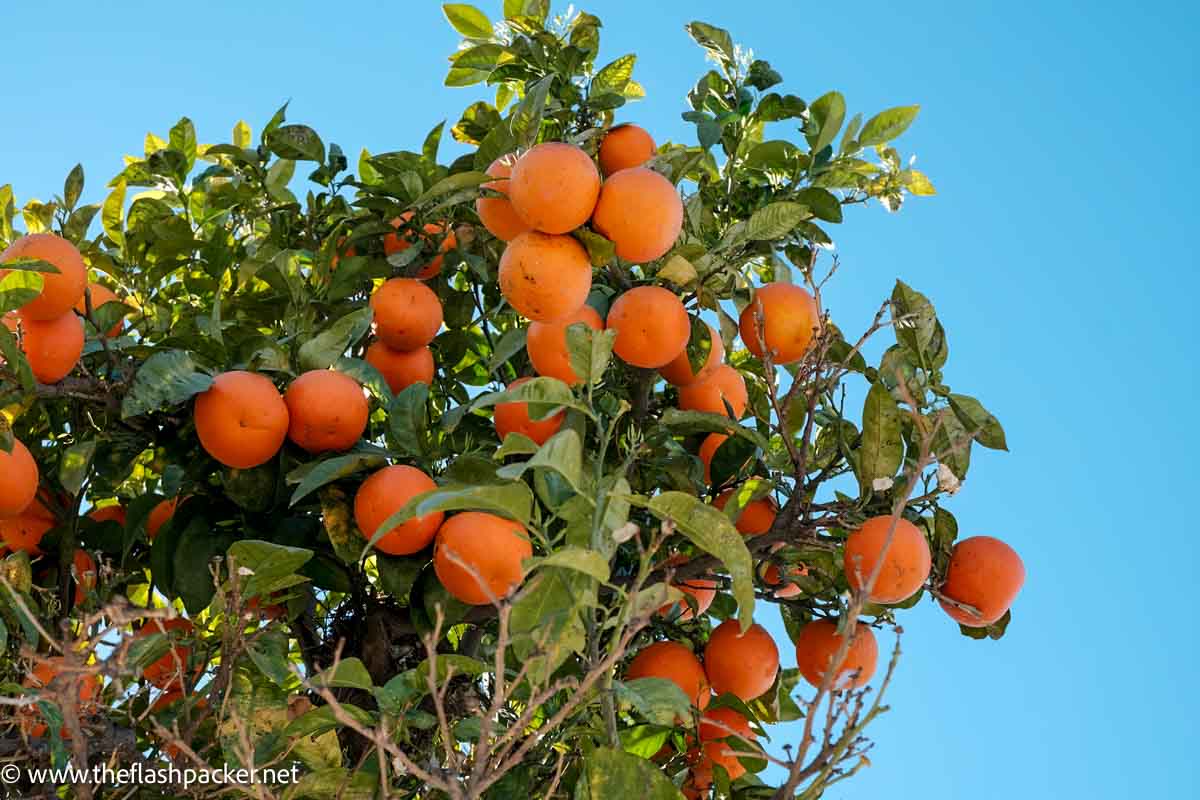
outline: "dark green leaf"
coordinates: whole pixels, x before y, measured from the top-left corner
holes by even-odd
[[[871,386],[864,404],[861,444],[858,454],[857,465],[860,482],[864,490],[869,492],[875,479],[894,477],[903,460],[903,444],[901,436],[901,410],[892,395],[881,382]]]
[[[272,130],[266,138],[267,147],[278,157],[294,160],[304,160],[322,163],[325,159],[325,146],[318,134],[310,127],[303,125],[285,125]]]
[[[303,370],[325,369],[331,366],[346,353],[349,347],[363,337],[370,328],[373,317],[372,309],[366,307],[347,314],[316,336],[303,343],[299,350],[299,362]]]
[[[642,800],[681,800],[682,795],[672,782],[668,779],[659,766],[650,761],[622,751],[608,748],[597,748],[586,756],[582,775],[576,786],[574,800],[611,800],[615,798],[638,798]]]
[[[126,419],[161,409],[175,406],[185,402],[198,393],[206,391],[212,384],[212,377],[197,370],[189,354],[179,349],[157,353],[149,357],[137,371],[131,389],[122,402],[122,418]]]

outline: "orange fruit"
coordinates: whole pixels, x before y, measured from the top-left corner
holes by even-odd
[[[586,223],[592,215],[600,190],[600,176],[595,164],[583,150],[575,145],[558,142],[547,142],[535,146],[518,159],[511,171],[508,192],[512,205],[520,218],[534,230],[551,234],[565,234]]]
[[[74,602],[75,606],[83,605],[89,592],[95,589],[97,582],[97,570],[95,562],[91,555],[82,549],[76,549],[73,560],[72,571],[76,586]]]
[[[519,401],[498,403],[494,410],[494,422],[498,437],[502,442],[509,433],[521,433],[539,444],[543,444],[560,429],[565,419],[565,409],[560,411],[544,419],[532,420],[529,414],[528,403]],[[507,387],[511,390],[531,380],[527,377],[515,380]]]
[[[190,645],[176,644],[168,652],[145,668],[142,676],[153,685],[161,689],[182,689],[191,651]],[[191,622],[181,617],[168,620],[158,619],[149,620],[136,631],[135,636],[144,636],[156,633],[166,634],[169,639],[173,641],[194,636],[195,628]],[[196,673],[200,672],[202,668],[197,668]]]
[[[682,302],[678,296],[665,288],[654,286],[643,286],[630,289],[619,296],[611,305],[607,319],[607,328],[617,330],[613,351],[624,361],[634,366],[655,369],[663,367],[683,353],[690,337],[690,322]]]
[[[449,593],[464,603],[475,605],[484,605],[507,596],[519,586],[524,576],[522,561],[532,556],[532,546],[525,529],[520,523],[483,512],[463,512],[450,517],[441,526],[436,535],[434,555],[435,574]]]
[[[20,258],[40,259],[58,268],[59,273],[41,273],[44,283],[41,293],[19,310],[26,320],[52,320],[69,313],[83,295],[87,280],[86,266],[80,252],[70,241],[53,234],[39,233],[23,236],[12,243],[0,256],[0,264]],[[0,269],[0,279],[10,271]]]
[[[734,523],[737,530],[745,536],[757,536],[769,531],[775,520],[778,509],[777,505],[771,495],[751,501],[743,508]],[[723,492],[713,501],[713,505],[723,511],[728,501],[735,493],[736,489],[730,489]]]
[[[85,338],[83,320],[70,310],[65,314],[49,320],[25,319],[22,325],[23,329],[22,348],[34,375],[40,383],[51,384],[59,382],[74,369],[82,354]]]
[[[580,379],[571,367],[566,332],[571,325],[583,323],[594,331],[603,330],[604,326],[602,318],[591,306],[585,304],[576,311],[560,319],[548,322],[530,322],[527,333],[526,348],[533,366],[540,376],[556,378],[572,385],[579,383]]]
[[[832,666],[833,659],[841,645],[841,637],[837,631],[837,624],[835,620],[822,619],[813,621],[804,626],[797,637],[796,646],[797,665],[803,677],[815,688],[819,688],[825,676]],[[842,665],[829,685],[832,690],[842,690],[862,687],[869,682],[875,671],[878,657],[878,647],[871,628],[857,621],[852,640]]]
[[[704,439],[699,450],[698,456],[704,465],[704,478],[706,483],[712,484],[711,467],[711,463],[716,452],[724,442],[730,439],[728,435],[716,433],[711,433]]]
[[[727,416],[724,400],[733,408],[733,418],[740,419],[744,414],[749,400],[745,382],[740,373],[731,366],[723,364],[716,368],[708,377],[694,383],[679,388],[679,408],[683,410],[693,410]]]
[[[767,562],[762,574],[763,580],[768,586],[780,586],[773,591],[773,596],[780,599],[788,599],[796,597],[803,593],[803,589],[798,585],[790,581],[781,586],[783,579],[780,568],[776,563]],[[788,568],[788,578],[808,576],[808,570],[806,566],[798,564]],[[786,547],[785,543],[780,542],[770,547],[770,552],[774,553]]]
[[[424,472],[411,466],[397,465],[383,468],[375,472],[362,483],[355,496],[354,507],[355,520],[365,539],[370,540],[387,519],[406,505],[413,497],[437,488],[436,483]],[[407,555],[424,549],[434,538],[444,519],[442,511],[414,518],[392,528],[376,541],[374,548],[391,555]]]
[[[730,779],[735,780],[746,772],[745,768],[738,760],[735,753],[753,752],[752,744],[756,738],[748,720],[740,713],[732,708],[722,707],[706,710],[699,724],[699,737],[703,745],[703,758],[709,762],[717,764],[724,768]],[[721,740],[731,738],[736,740],[732,744]],[[737,738],[745,741],[738,742]]]
[[[414,277],[419,280],[427,280],[437,275],[441,270],[443,262],[443,254],[457,246],[456,236],[452,229],[447,233],[445,223],[426,223],[423,227],[427,240],[432,243],[445,232],[438,253],[418,271]],[[390,233],[385,236],[383,242],[385,255],[390,255],[409,249],[413,243],[413,234],[411,230],[402,234]],[[390,222],[393,227],[399,229],[413,217],[413,212],[408,210]]]
[[[499,281],[502,294],[515,311],[532,320],[544,322],[561,319],[578,311],[586,302],[592,283],[592,268],[586,249],[574,237],[530,231],[519,235],[507,244],[499,264]]]
[[[422,346],[410,351],[395,350],[380,341],[375,341],[366,349],[365,360],[381,373],[393,393],[398,393],[416,383],[432,384],[435,371],[435,364],[432,352],[428,346]]]
[[[11,454],[0,450],[0,518],[15,516],[26,510],[33,502],[36,496],[40,477],[36,462],[27,448],[20,440],[14,439]]]
[[[624,260],[641,263],[660,258],[674,246],[682,228],[683,208],[681,197],[673,184],[661,174],[645,167],[634,167],[614,173],[603,184],[592,218],[593,228],[614,243],[616,254]]]
[[[288,387],[284,397],[289,419],[287,437],[309,453],[347,450],[359,440],[366,428],[369,415],[369,406],[361,386],[351,376],[332,370],[312,370],[299,376]]]
[[[954,546],[941,592],[952,600],[972,606],[979,611],[979,616],[941,601],[942,608],[954,619],[967,627],[985,627],[997,621],[1008,611],[1024,582],[1025,570],[1021,559],[1010,546],[998,539],[986,536],[978,536],[961,540]]]
[[[775,642],[765,628],[755,623],[743,634],[736,619],[729,619],[712,631],[704,653],[704,667],[715,694],[732,693],[747,703],[765,693],[772,687],[779,668],[779,655]]]
[[[249,469],[265,463],[274,457],[282,446],[289,428],[289,410],[272,381],[263,375],[245,371],[231,371],[216,376],[210,388],[196,397],[194,415],[197,436],[206,452],[223,465],[239,469]]]
[[[690,648],[678,642],[670,641],[658,641],[641,649],[628,665],[625,671],[625,680],[629,681],[641,678],[652,677],[667,679],[676,684],[696,707],[704,709],[712,699],[709,682],[703,667]]]
[[[43,536],[57,524],[56,518],[39,500],[35,500],[25,511],[15,516],[0,519],[0,539],[11,552],[24,551],[33,557],[42,553],[39,546]]]
[[[777,282],[768,284],[756,290],[753,300],[742,311],[739,322],[740,334],[748,350],[761,359],[764,353],[763,341],[775,365],[792,363],[803,358],[820,323],[815,299],[804,289],[789,283]],[[761,313],[765,330],[760,329],[757,316]]]
[[[695,599],[696,613],[703,616],[711,606],[714,599],[719,585],[717,581],[711,579],[697,578],[689,578],[671,585]],[[689,621],[694,618],[692,604],[682,599],[674,603],[668,603],[659,608],[658,613],[664,616],[670,616],[677,609],[681,609],[677,621],[682,622]]]
[[[601,142],[598,155],[601,172],[607,177],[622,170],[641,166],[656,155],[657,147],[651,135],[639,126],[628,123],[611,127]]]
[[[482,223],[493,236],[504,241],[510,241],[518,235],[532,229],[517,213],[508,197],[509,180],[513,167],[517,160],[515,154],[508,154],[498,158],[490,164],[485,173],[491,176],[500,179],[482,184],[482,188],[489,189],[505,195],[504,197],[479,197],[475,204],[476,211]]]
[[[161,528],[174,514],[178,505],[180,498],[176,497],[162,501],[156,505],[148,516],[146,523],[146,529],[149,540],[153,540],[157,536]]]
[[[874,570],[881,556],[884,561],[878,577],[868,596],[869,602],[886,604],[902,602],[920,589],[929,575],[931,567],[931,556],[927,540],[918,527],[903,518],[897,520],[894,533],[884,555],[883,550],[892,522],[890,514],[870,518],[847,538],[844,549],[844,572],[852,590],[858,591]]]
[[[98,523],[109,521],[113,521],[124,527],[127,519],[127,510],[124,505],[117,503],[93,508],[87,515],[89,518]]]
[[[374,312],[375,330],[377,337],[394,350],[411,351],[427,345],[434,339],[443,323],[443,306],[434,291],[420,281],[412,278],[392,278],[380,286],[371,296],[370,305]]]
[[[35,662],[33,669],[23,682],[25,688],[44,689],[49,686],[64,668],[64,660],[61,656],[55,657],[39,656]],[[81,676],[78,685],[78,710],[81,715],[85,716],[95,712],[97,699],[101,689],[99,677],[93,674]],[[21,729],[31,738],[39,738],[47,732],[48,728],[36,706],[29,706],[22,709]],[[71,736],[65,725],[60,730],[60,736],[68,740]]]
[[[91,295],[91,303],[93,312],[97,312],[104,305],[111,302],[122,302],[120,297],[110,289],[102,284],[89,281],[87,288]],[[119,320],[104,334],[108,338],[118,337],[124,325],[124,320]],[[82,296],[74,308],[80,316],[87,317],[87,298]]]
[[[693,372],[687,348],[667,364],[659,369],[661,376],[668,382],[676,386],[686,386],[708,377],[723,361],[725,353],[723,343],[717,331],[707,324],[710,334],[710,347],[707,359],[699,372]]]

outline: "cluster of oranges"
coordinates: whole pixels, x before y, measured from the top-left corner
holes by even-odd
[[[84,318],[87,314],[88,292],[93,312],[109,302],[120,302],[120,298],[110,289],[102,284],[88,281],[87,269],[82,255],[70,241],[53,234],[40,233],[22,236],[0,254],[0,265],[19,259],[36,259],[51,264],[58,272],[42,272],[43,286],[39,294],[16,311],[4,315],[3,322],[13,333],[20,333],[22,350],[36,379],[43,384],[53,384],[60,381],[74,369],[82,354],[85,341]],[[119,335],[124,321],[119,321],[103,334],[110,338]],[[0,280],[10,272],[0,268]]]

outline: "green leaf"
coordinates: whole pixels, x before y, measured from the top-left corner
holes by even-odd
[[[102,226],[106,234],[122,251],[125,243],[123,222],[124,218],[124,204],[126,192],[126,182],[123,178],[117,180],[102,206],[101,216]]]
[[[63,193],[63,199],[67,209],[73,209],[78,201],[84,185],[84,171],[81,164],[76,164],[69,173],[65,181]]]
[[[496,345],[488,366],[489,375],[496,373],[518,353],[525,348],[527,339],[527,328],[521,327],[505,331]]]
[[[282,800],[327,800],[335,797],[341,800],[374,800],[378,786],[378,777],[373,773],[363,770],[352,771],[342,767],[332,767],[313,771],[303,775],[297,782],[287,787],[282,794]]]
[[[552,72],[527,88],[525,96],[519,105],[514,109],[509,123],[509,127],[516,144],[523,148],[530,148],[536,141],[540,128],[551,84],[555,76]]]
[[[941,409],[936,416],[938,426],[933,439],[933,451],[939,462],[945,464],[960,481],[965,479],[970,463],[970,449],[973,439],[956,414],[950,409]]]
[[[35,271],[17,269],[11,271],[0,280],[0,315],[20,308],[40,295],[44,286],[44,278],[42,273]]]
[[[569,362],[575,375],[585,384],[597,384],[601,381],[611,359],[612,350],[617,333],[615,329],[596,331],[584,323],[574,323],[566,329],[565,335],[568,347]]]
[[[795,229],[799,223],[811,216],[809,209],[801,203],[786,201],[778,201],[756,210],[751,216],[746,226],[745,237],[751,240],[771,240],[785,237]]]
[[[721,28],[699,21],[694,21],[685,25],[685,29],[694,41],[711,54],[718,62],[728,67],[735,63],[735,56],[733,43],[729,32]]]
[[[294,574],[313,557],[313,551],[306,549],[287,546],[260,540],[242,540],[234,543],[227,551],[229,558],[236,562],[239,572],[249,578],[241,585],[241,592],[244,597],[252,597],[260,595],[280,579]]]
[[[280,688],[289,689],[297,684],[297,677],[289,670],[288,649],[288,639],[281,630],[269,630],[247,643],[247,651],[251,659],[261,672]]]
[[[619,734],[622,747],[626,752],[641,758],[649,759],[656,755],[666,743],[671,733],[673,722],[669,726],[646,725],[637,725],[620,730]]]
[[[497,470],[496,474],[503,479],[518,480],[529,469],[543,468],[552,470],[560,474],[577,494],[587,496],[583,468],[583,445],[579,433],[573,429],[567,428],[556,433],[543,444],[529,461],[508,465]]]
[[[284,732],[287,737],[310,737],[341,728],[343,724],[335,716],[333,706],[322,706],[313,709],[292,720]],[[345,714],[364,726],[369,727],[375,724],[373,715],[357,706],[349,703],[340,703],[340,708]]]
[[[329,688],[353,688],[368,691],[373,690],[373,683],[369,673],[360,659],[354,657],[343,659],[336,665],[315,676],[312,681],[314,685]]]
[[[429,388],[424,382],[418,382],[407,387],[395,397],[388,407],[389,430],[397,445],[402,451],[410,455],[419,457],[424,455],[427,449],[428,433],[428,404]]]
[[[520,481],[500,484],[476,485],[464,485],[450,484],[414,497],[405,506],[381,523],[376,533],[364,551],[365,556],[376,540],[396,526],[416,517],[423,517],[440,511],[475,510],[498,514],[527,525],[532,511],[533,497],[527,485]]]
[[[252,139],[252,132],[250,126],[244,121],[240,121],[234,125],[232,133],[232,142],[236,147],[244,149],[250,147]]]
[[[628,54],[620,57],[599,70],[592,79],[589,89],[589,95],[595,97],[607,94],[622,94],[632,77],[633,70],[636,60],[636,54]]]
[[[299,352],[300,367],[304,370],[325,369],[331,366],[346,353],[350,346],[363,337],[370,328],[373,317],[372,308],[366,307],[345,315],[319,334],[301,345]]]
[[[63,452],[59,473],[59,479],[64,489],[72,495],[78,494],[85,480],[96,449],[96,440],[88,440],[71,446]]]
[[[195,163],[197,148],[197,140],[194,125],[189,118],[183,116],[169,132],[169,149],[179,152],[184,156],[186,163],[186,170],[190,171]]]
[[[537,377],[505,391],[488,393],[477,398],[471,405],[472,409],[484,408],[507,402],[525,402],[530,404],[529,414],[532,419],[539,420],[553,415],[558,408],[564,407],[576,409],[590,418],[595,418],[591,409],[577,400],[567,384],[555,378]]]
[[[266,137],[267,148],[280,158],[311,161],[321,163],[325,161],[325,146],[318,134],[311,128],[305,125],[285,125],[272,130]]]
[[[937,319],[934,307],[924,295],[914,290],[902,281],[896,280],[891,299],[891,310],[897,343],[914,356],[918,364],[927,364],[936,334]]]
[[[667,777],[659,766],[650,761],[616,749],[596,748],[586,756],[582,775],[575,788],[574,800],[611,800],[615,798],[637,798],[641,800],[681,800],[682,794]]]
[[[376,567],[378,572],[380,585],[383,590],[402,604],[407,603],[410,593],[428,559],[421,557],[411,557],[407,558],[387,556],[381,553],[376,553]]]
[[[802,190],[796,194],[796,200],[811,210],[812,214],[818,218],[832,223],[841,223],[843,219],[842,207],[837,197],[827,190],[819,187],[810,187]]]
[[[451,67],[444,81],[445,86],[456,87],[468,86],[484,81],[499,64],[512,59],[512,55],[502,44],[486,43],[458,51],[451,57]]]
[[[931,196],[936,195],[936,190],[930,179],[923,172],[914,169],[908,171],[907,189],[914,195],[919,196]]]
[[[493,26],[486,14],[469,4],[455,4],[442,5],[445,16],[455,30],[467,38],[476,39],[489,39],[493,33]]]
[[[546,557],[530,559],[526,563],[526,569],[527,573],[539,568],[548,567],[560,567],[573,570],[590,576],[601,582],[607,582],[610,574],[609,562],[602,554],[596,551],[577,547],[566,547],[551,553]]]
[[[878,478],[892,478],[902,463],[904,450],[901,434],[901,410],[889,391],[882,383],[874,383],[868,393],[864,404],[861,445],[858,451],[857,467],[860,483],[865,492],[869,492],[874,480]]]
[[[527,582],[514,601],[509,626],[514,652],[521,661],[527,664],[529,680],[535,685],[541,685],[573,652],[581,652],[586,645],[586,632],[580,612],[595,603],[596,581],[582,572],[560,567],[546,567],[532,580]]]
[[[836,91],[831,91],[812,103],[809,108],[810,116],[810,125],[816,130],[806,134],[812,153],[818,153],[832,144],[844,121],[846,106],[843,95]]]
[[[620,703],[630,705],[648,721],[658,725],[670,726],[680,719],[688,719],[690,715],[691,702],[683,690],[675,683],[669,679],[657,677],[648,677],[622,682],[614,682],[614,693]]]
[[[985,447],[1007,451],[1005,434],[998,420],[973,397],[960,394],[949,394],[948,399],[951,407],[963,425],[976,441]]]
[[[916,117],[920,109],[920,105],[910,105],[891,108],[878,114],[867,121],[864,125],[858,139],[860,146],[865,147],[886,143],[891,141],[899,136],[909,127]]]
[[[719,559],[729,571],[733,586],[733,594],[739,606],[739,619],[743,633],[753,623],[754,596],[753,563],[743,538],[723,511],[702,502],[692,495],[677,491],[666,491],[651,499],[646,507],[659,519],[672,521],[680,532],[697,546]]]
[[[15,370],[24,393],[31,394],[35,391],[36,383],[28,362],[18,345],[16,338],[5,325],[0,324],[0,355],[5,361],[9,370]]]
[[[584,227],[580,227],[573,232],[574,236],[583,244],[588,253],[591,264],[595,267],[603,267],[612,262],[615,256],[615,244],[607,238]]]
[[[473,188],[494,179],[481,171],[469,171],[455,174],[442,179],[436,183],[415,200],[414,204],[421,205],[438,198],[461,190]]]
[[[156,353],[148,358],[137,371],[131,389],[122,402],[122,420],[184,403],[196,394],[206,391],[212,384],[213,380],[211,376],[197,371],[190,355],[181,349]]]
[[[332,482],[367,469],[373,469],[385,464],[385,458],[379,453],[353,452],[319,461],[307,463],[295,469],[287,475],[287,483],[298,484],[288,505],[293,506],[302,499],[319,488]]]
[[[668,408],[663,413],[661,420],[662,424],[675,431],[686,434],[705,433],[719,433],[740,437],[752,443],[766,453],[770,448],[768,440],[755,429],[744,427],[725,415],[694,411],[683,411],[673,408]]]

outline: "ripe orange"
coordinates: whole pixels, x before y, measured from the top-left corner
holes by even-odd
[[[94,508],[86,515],[91,519],[98,523],[109,521],[113,521],[124,527],[127,519],[127,510],[124,505],[117,503]]]
[[[704,653],[704,664],[706,673],[714,692],[719,695],[728,692],[748,702],[766,693],[772,686],[779,668],[779,655],[775,642],[765,628],[755,623],[742,635],[737,620],[731,619],[722,623],[712,632]]]
[[[83,320],[69,309],[65,314],[49,320],[25,319],[22,324],[23,329],[22,348],[34,375],[41,384],[56,384],[74,369],[82,354],[85,338]]]
[[[91,295],[91,303],[93,312],[97,312],[104,305],[111,302],[122,302],[120,297],[110,289],[102,284],[91,282],[87,284],[87,288]],[[105,334],[107,338],[114,338],[119,336],[124,325],[124,320],[118,320]],[[86,317],[87,313],[87,298],[82,296],[74,308],[81,316]]]
[[[670,641],[659,641],[644,647],[630,662],[625,671],[625,681],[649,677],[663,678],[671,681],[679,687],[694,705],[701,709],[706,708],[711,699],[711,692],[708,678],[703,667],[690,648],[681,643]]]
[[[778,282],[765,285],[757,290],[752,301],[741,313],[739,323],[740,334],[748,350],[761,359],[764,353],[763,339],[775,365],[792,363],[803,358],[813,338],[815,329],[819,326],[819,316],[815,298],[802,288],[789,283]],[[757,316],[760,312],[764,322],[765,332],[759,326]]]
[[[547,142],[535,146],[518,159],[511,171],[508,194],[514,209],[523,221],[537,231],[552,234],[565,234],[586,223],[592,215],[600,190],[600,176],[595,164],[585,152],[575,145],[558,142]]]
[[[365,359],[381,373],[393,393],[398,393],[417,382],[432,385],[435,371],[435,364],[432,352],[428,346],[419,347],[411,351],[394,350],[379,340],[371,344],[366,350]]]
[[[176,497],[162,501],[156,505],[148,516],[146,523],[146,529],[149,540],[153,540],[157,536],[161,528],[174,514],[181,498]]]
[[[456,233],[451,229],[442,240],[439,251],[414,277],[419,280],[427,280],[437,275],[441,270],[444,254],[457,246]],[[383,242],[385,255],[390,255],[409,249],[413,243],[413,234],[410,229],[402,235],[395,233],[390,233],[385,236]],[[423,227],[427,239],[431,244],[446,231],[446,224],[426,223]],[[413,212],[408,210],[390,222],[393,227],[399,229],[413,217]]]
[[[780,585],[783,581],[780,568],[777,564],[768,562],[765,567],[762,574],[763,580],[768,586],[780,586],[772,592],[773,596],[780,599],[788,599],[796,597],[803,593],[803,589],[795,583],[788,582],[781,586]],[[804,565],[798,564],[788,568],[788,578],[808,576],[808,568]],[[770,550],[773,554],[786,547],[785,543],[779,542],[772,546]]]
[[[14,438],[12,453],[7,453],[0,449],[0,518],[15,516],[26,510],[35,499],[39,480],[39,472],[36,462],[27,448],[20,440]]]
[[[1025,570],[1020,557],[1010,546],[998,539],[986,536],[978,536],[959,541],[954,547],[941,591],[948,598],[972,606],[980,612],[979,616],[941,601],[942,608],[956,621],[969,627],[985,627],[999,620],[1011,606],[1024,582]]]
[[[641,166],[654,157],[657,149],[655,142],[649,133],[639,126],[629,123],[612,127],[601,142],[598,157],[601,171],[606,178],[622,170]]]
[[[717,331],[708,325],[710,336],[710,347],[707,360],[698,373],[693,371],[687,349],[682,352],[670,362],[658,370],[667,382],[677,386],[686,386],[708,377],[723,361],[725,353],[724,345]]]
[[[603,320],[591,306],[585,304],[575,312],[563,318],[549,322],[531,322],[528,328],[526,346],[527,351],[534,368],[541,377],[553,377],[573,385],[579,383],[580,379],[571,367],[566,334],[567,328],[574,324],[583,323],[595,331],[602,330],[604,326]]]
[[[267,462],[278,453],[288,432],[289,410],[274,384],[264,375],[244,371],[232,371],[217,375],[210,388],[196,397],[194,411],[196,432],[204,449],[222,465],[239,469],[249,469]]]
[[[680,234],[683,218],[683,206],[679,193],[671,182],[659,173],[644,167],[635,167],[617,172],[608,178],[602,186],[592,219],[595,229],[614,243],[616,255],[626,260],[641,263],[660,258],[673,247]]]
[[[743,508],[735,522],[736,529],[745,536],[757,536],[769,531],[775,520],[778,509],[777,505],[771,495],[751,501]],[[736,489],[730,489],[723,492],[714,500],[713,505],[723,511],[729,499],[735,494]]]
[[[73,560],[72,571],[76,586],[74,601],[75,606],[81,605],[86,601],[88,593],[95,589],[97,582],[97,570],[95,562],[91,555],[82,549],[76,549]]]
[[[586,302],[592,284],[592,267],[586,250],[574,237],[530,231],[516,236],[506,247],[499,264],[499,280],[501,291],[508,303],[519,313],[532,320],[544,322],[562,319],[578,311]]]
[[[849,536],[845,542],[843,566],[847,580],[852,590],[858,591],[871,574],[882,554],[884,564],[867,599],[874,603],[898,603],[910,597],[922,587],[931,570],[931,556],[927,540],[918,527],[903,518],[898,520],[885,556],[883,550],[892,521],[890,514],[871,518]]]
[[[347,450],[357,442],[366,428],[369,415],[369,406],[362,388],[355,380],[344,373],[331,370],[311,370],[298,377],[288,386],[284,399],[287,406],[289,419],[287,437],[309,453]]]
[[[481,187],[501,193],[506,197],[479,197],[474,205],[482,223],[493,236],[504,241],[510,241],[518,235],[532,229],[517,213],[508,197],[509,181],[513,167],[517,160],[515,154],[508,154],[498,158],[490,164],[485,173],[501,180],[484,183]]]
[[[18,239],[0,254],[0,264],[20,258],[40,259],[58,268],[59,273],[42,273],[44,284],[40,295],[21,308],[21,314],[27,320],[52,320],[70,312],[83,295],[87,280],[86,266],[80,252],[70,241],[53,234],[40,233],[27,235]],[[0,279],[9,272],[0,268]]]
[[[689,578],[671,585],[695,599],[696,614],[703,616],[712,605],[719,584],[716,580],[700,578]],[[681,622],[690,621],[694,616],[692,604],[682,599],[674,603],[668,603],[659,608],[658,613],[664,616],[669,616],[678,608],[680,611],[677,621]]]
[[[184,677],[191,654],[191,646],[177,643],[168,652],[145,668],[142,676],[153,685],[163,690],[182,689],[184,682]],[[144,636],[156,633],[163,633],[172,641],[193,637],[196,630],[191,622],[181,618],[167,620],[157,619],[149,620],[136,631],[135,636]],[[196,673],[200,672],[202,668],[197,668]]]
[[[654,286],[639,286],[626,291],[611,304],[607,319],[607,328],[617,330],[613,350],[625,362],[638,367],[657,369],[665,366],[683,352],[690,337],[690,322],[680,297],[665,288]]]
[[[730,439],[728,435],[716,433],[711,433],[704,439],[699,450],[698,456],[704,465],[704,478],[706,483],[712,484],[711,467],[711,463],[716,452],[724,442]]]
[[[434,339],[443,323],[443,306],[434,291],[418,280],[410,278],[392,278],[380,286],[371,296],[370,305],[374,312],[376,336],[394,350],[411,351],[427,345]]]
[[[519,401],[498,403],[494,410],[494,422],[497,434],[501,441],[510,433],[521,433],[539,444],[543,444],[560,429],[565,419],[565,409],[560,411],[544,419],[532,420],[529,415],[528,403]],[[514,380],[507,389],[517,388],[531,379],[527,377]]]
[[[803,677],[815,688],[819,688],[841,645],[841,637],[837,631],[837,621],[823,619],[812,621],[803,627],[796,641],[797,665]],[[878,649],[874,635],[869,627],[859,622],[844,660],[829,687],[834,690],[858,688],[867,684],[875,672],[878,656]]]
[[[42,553],[39,546],[43,536],[57,524],[57,520],[53,514],[39,499],[35,499],[24,511],[17,515],[0,519],[0,538],[8,549],[14,552],[23,551],[33,557]]]
[[[380,469],[365,480],[357,491],[354,503],[355,520],[365,539],[370,540],[384,522],[417,495],[437,488],[436,483],[424,472],[411,466],[397,465]],[[442,511],[411,519],[391,529],[375,542],[375,548],[390,555],[405,555],[415,553],[425,548],[434,538],[444,519]]]
[[[522,582],[524,575],[522,561],[532,556],[532,546],[525,529],[520,523],[484,512],[462,512],[448,518],[437,532],[434,554],[435,574],[448,592],[465,604],[482,605],[507,597]]]
[[[23,682],[25,687],[37,689],[43,689],[49,686],[64,668],[64,658],[39,656],[35,662],[33,669]],[[78,684],[78,713],[85,716],[95,712],[97,699],[101,690],[99,678],[92,673],[81,677]],[[36,706],[30,706],[22,709],[21,729],[31,738],[40,738],[46,734],[48,727]],[[60,730],[60,737],[70,738],[71,734],[64,725]]]
[[[715,369],[708,377],[679,389],[679,409],[690,410],[727,415],[724,401],[728,401],[733,410],[733,418],[740,419],[744,414],[749,400],[745,382],[740,373],[731,366],[723,364]]]
[[[724,768],[731,780],[735,780],[747,771],[734,754],[740,752],[753,752],[752,744],[756,738],[748,720],[740,713],[726,706],[706,711],[699,724],[699,737],[703,745],[703,756],[708,762],[717,764]],[[736,739],[732,744],[721,741],[730,738]]]

